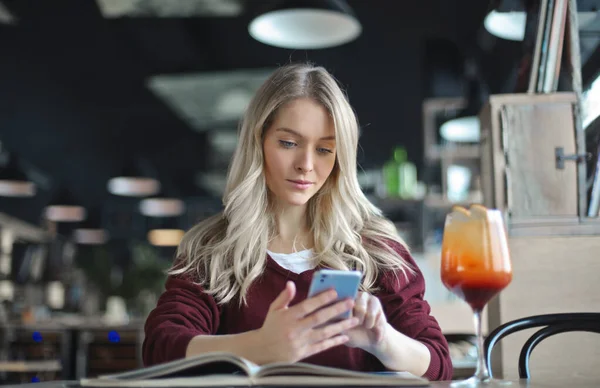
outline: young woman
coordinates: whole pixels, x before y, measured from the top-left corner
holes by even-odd
[[[281,361],[290,362],[299,361],[363,371],[389,370],[408,371],[434,380],[451,378],[452,368],[447,343],[423,296],[424,280],[406,246],[398,237],[393,224],[382,216],[381,211],[370,203],[358,185],[356,160],[359,128],[354,112],[334,78],[322,67],[298,64],[281,67],[263,84],[250,104],[241,123],[239,141],[229,170],[223,212],[201,222],[188,232],[179,246],[177,257],[166,283],[166,289],[146,321],[143,354],[145,364],[149,365],[212,351],[232,352],[259,364]],[[309,283],[316,268],[355,269],[363,272],[361,291],[356,299],[330,304],[336,298],[333,290],[307,299]],[[324,324],[331,318],[352,309],[352,317],[340,322]]]

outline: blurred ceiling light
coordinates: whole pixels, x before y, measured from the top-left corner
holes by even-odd
[[[13,25],[17,24],[18,20],[17,19],[6,7],[1,1],[0,4],[0,24],[6,24]]]
[[[11,153],[5,154],[6,160],[4,166],[0,168],[0,196],[9,197],[31,197],[35,195],[36,191],[36,185],[30,181],[23,171],[20,168],[17,157]]]
[[[520,11],[500,12],[496,10],[492,10],[484,19],[484,25],[487,31],[493,35],[503,39],[515,41],[524,41],[526,23],[526,12]]]
[[[100,245],[104,244],[108,241],[109,237],[107,231],[103,229],[77,228],[73,234],[74,240],[77,244],[86,245]]]
[[[152,76],[147,81],[147,87],[155,96],[161,100],[179,117],[184,121],[194,130],[200,132],[226,127],[236,126],[251,98],[274,69],[267,69],[242,69],[226,71],[180,74],[165,74]]]
[[[463,117],[458,117],[445,122],[440,126],[440,136],[447,141],[454,142],[479,142],[480,138],[480,122],[478,116],[467,116]]]
[[[253,96],[253,92],[247,89],[242,88],[237,88],[229,89],[218,98],[215,108],[219,116],[226,120],[236,120],[240,118],[249,104]]]
[[[107,188],[111,194],[130,197],[144,197],[157,194],[160,190],[161,186],[159,181],[155,179],[147,168],[143,169],[140,161],[128,159],[120,175],[112,178],[108,181]]]
[[[109,192],[115,195],[138,197],[142,197],[155,194],[160,190],[160,184],[157,180],[150,178],[123,176],[121,177],[111,178],[108,183],[108,188]]]
[[[250,35],[259,42],[272,46],[290,49],[320,49],[338,46],[349,42],[357,38],[362,33],[362,26],[345,0],[288,0],[278,2],[275,7],[258,16],[251,21],[248,27]]]
[[[77,204],[73,199],[67,189],[63,189],[50,203],[45,209],[45,215],[46,219],[56,222],[82,222],[87,216],[85,208]]]
[[[141,214],[151,217],[168,217],[177,216],[183,214],[185,210],[185,204],[182,200],[175,198],[148,198],[141,201],[139,206]]]
[[[230,17],[239,16],[243,9],[241,0],[181,0],[177,1],[161,0],[96,0],[103,16],[108,18],[127,17],[190,17],[207,16]]]
[[[465,65],[465,72],[467,89],[465,99],[467,103],[465,108],[458,112],[455,117],[443,123],[440,127],[440,136],[447,141],[454,142],[471,142],[475,143],[480,141],[480,121],[478,116],[484,101],[487,101],[487,91],[486,86],[483,82],[479,80],[479,72],[477,64],[473,59],[467,59]]]
[[[152,245],[157,246],[165,246],[163,247],[172,246],[178,246],[185,233],[182,229],[155,229],[149,231],[147,236],[148,240]]]
[[[98,208],[87,211],[87,219],[73,231],[73,238],[75,243],[82,245],[101,245],[106,243],[109,239],[109,234],[101,225],[101,210]]]

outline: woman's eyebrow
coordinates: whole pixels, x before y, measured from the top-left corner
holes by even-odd
[[[289,133],[296,136],[300,138],[304,138],[304,136],[297,132],[289,128],[283,127],[279,128],[277,128],[276,131],[278,132],[280,131]],[[335,140],[335,136],[328,136],[320,138],[320,140]]]

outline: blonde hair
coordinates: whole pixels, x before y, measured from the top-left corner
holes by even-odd
[[[277,69],[259,89],[247,109],[239,127],[239,140],[229,169],[224,197],[224,211],[201,222],[187,232],[178,248],[176,262],[169,272],[172,275],[189,275],[220,303],[227,303],[239,296],[240,303],[245,303],[248,289],[263,272],[267,261],[267,244],[276,234],[264,172],[263,137],[279,108],[297,98],[310,98],[324,106],[331,115],[335,127],[337,155],[333,171],[323,186],[307,204],[308,222],[313,233],[315,258],[320,265],[334,269],[355,269],[363,272],[361,288],[366,291],[374,291],[377,278],[382,270],[400,271],[405,274],[412,270],[393,248],[394,244],[406,245],[399,237],[393,224],[366,198],[358,183],[356,162],[359,131],[355,114],[335,79],[324,68],[306,64],[290,64]]]

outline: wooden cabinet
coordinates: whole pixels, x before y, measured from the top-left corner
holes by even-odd
[[[76,360],[77,367],[76,374],[76,378],[91,377],[95,377],[99,375],[117,373],[142,367],[141,347],[143,339],[143,332],[141,328],[131,326],[123,327],[89,328],[78,333],[78,341]]]
[[[513,94],[492,96],[480,114],[481,128],[481,150],[482,182],[484,189],[484,203],[489,206],[504,210],[513,222],[544,219],[577,218],[579,214],[580,190],[579,171],[585,168],[585,163],[565,160],[561,169],[557,164],[557,152],[567,155],[573,155],[577,153],[573,111],[576,99],[573,93],[558,93],[546,95]]]
[[[70,378],[71,366],[70,350],[72,342],[71,331],[54,328],[7,325],[0,329],[0,383],[27,383],[40,381],[65,380]]]
[[[600,267],[600,219],[586,217],[585,160],[575,158],[559,163],[557,150],[568,156],[580,153],[586,148],[580,141],[583,136],[576,131],[574,112],[576,102],[575,95],[570,93],[556,93],[545,95],[493,95],[480,114],[482,132],[481,140],[482,185],[485,205],[503,210],[506,217],[510,252],[513,265],[513,282],[488,305],[488,321],[490,329],[508,321],[526,316],[549,313],[600,311],[600,283],[596,280]],[[600,339],[596,334],[568,333],[547,340],[536,349],[531,359],[531,371],[535,378],[551,378],[580,375],[588,376],[593,380],[600,381],[600,371],[597,367],[599,357]],[[506,337],[501,341],[493,358],[494,374],[511,378],[517,376],[517,360],[521,346],[536,329]]]

